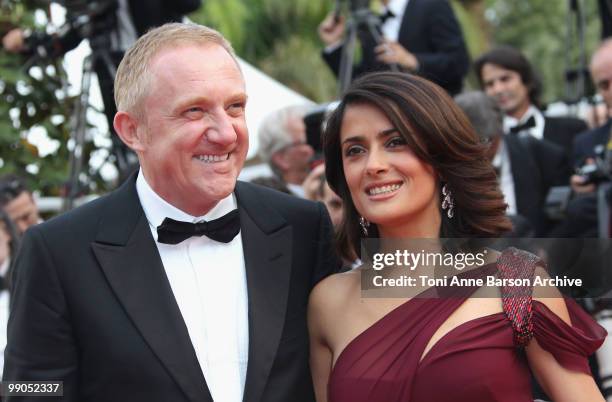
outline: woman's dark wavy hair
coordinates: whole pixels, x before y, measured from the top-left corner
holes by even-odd
[[[434,168],[441,183],[447,183],[455,202],[455,216],[450,220],[441,210],[442,222],[439,233],[441,238],[496,237],[510,230],[510,224],[505,215],[506,205],[499,189],[494,169],[485,154],[487,146],[481,143],[465,115],[443,89],[427,80],[409,74],[392,72],[379,72],[365,75],[354,81],[342,98],[340,103],[328,118],[323,138],[323,149],[325,157],[326,175],[331,188],[343,199],[343,219],[336,233],[338,250],[343,257],[350,261],[359,256],[361,232],[358,221],[359,215],[352,200],[343,169],[340,135],[341,126],[347,107],[356,104],[370,104],[380,109],[395,127],[417,157]],[[370,224],[369,237],[378,237],[376,225]]]
[[[501,45],[479,56],[474,63],[474,69],[482,88],[484,89],[484,84],[482,80],[482,70],[485,64],[489,63],[517,73],[520,75],[522,83],[527,87],[530,102],[538,108],[542,107],[540,100],[542,89],[541,80],[531,64],[521,51],[513,47],[506,45]]]

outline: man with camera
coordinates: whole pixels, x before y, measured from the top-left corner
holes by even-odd
[[[180,22],[185,14],[195,11],[201,6],[201,0],[99,0],[95,1],[75,0],[57,1],[66,8],[66,23],[58,29],[57,33],[50,35],[40,32],[29,32],[21,28],[14,28],[1,39],[5,51],[43,58],[58,58],[79,45],[83,39],[88,39],[92,50],[93,60],[93,68],[97,75],[109,129],[113,130],[113,119],[116,112],[113,95],[113,84],[115,71],[125,52],[137,39],[151,28],[170,22]],[[112,135],[113,148],[121,176],[126,176],[133,167],[135,159],[121,142],[117,136]]]
[[[402,70],[418,74],[440,85],[452,95],[461,92],[463,80],[469,68],[469,58],[460,27],[448,0],[380,0],[386,11],[380,17],[380,32],[384,38],[383,43],[379,43],[369,34],[360,35],[362,50],[362,61],[354,67],[353,77],[369,72],[389,69],[391,65],[397,66]],[[326,47],[322,57],[337,76],[339,72],[345,29],[345,18],[335,12],[328,15],[319,26],[318,33]],[[358,0],[348,0],[353,10]],[[367,8],[368,1],[362,1]]]
[[[582,166],[581,174],[572,175],[571,182],[573,190],[578,193],[593,193],[596,189],[596,183],[606,179],[605,166],[598,166],[598,160],[605,160],[606,145],[609,143],[612,126],[612,119],[609,118],[606,124],[580,134],[576,139],[574,145],[574,162],[576,166]],[[609,117],[612,110],[612,39],[607,39],[601,44],[592,57],[590,68],[592,78],[606,106]]]
[[[610,117],[603,126],[581,133],[575,138],[573,150],[573,162],[577,172],[570,177],[570,185],[575,196],[568,204],[566,212],[567,219],[555,229],[554,234],[559,237],[595,237],[610,236],[609,212],[610,208],[610,183],[612,154],[610,144],[612,124]],[[602,43],[592,56],[590,67],[592,78],[607,107],[609,116],[612,109],[612,89],[609,84],[612,77],[612,39],[608,39]]]

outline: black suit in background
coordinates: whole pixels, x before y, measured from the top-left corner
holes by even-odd
[[[554,235],[557,237],[598,237],[599,233],[599,221],[597,199],[597,193],[587,193],[585,194],[577,194],[568,204],[566,212],[566,219],[555,228]],[[608,142],[612,125],[612,119],[610,119],[603,126],[586,131],[578,135],[575,139],[573,149],[573,163],[574,167],[580,167],[584,165],[587,158],[595,158],[595,152],[594,148],[598,145],[604,145]]]
[[[121,187],[109,195],[33,228],[26,233],[17,263],[12,315],[9,322],[4,380],[64,380],[64,401],[190,402],[208,402],[212,401],[180,311],[173,294],[136,191],[134,175]],[[331,250],[331,224],[324,206],[239,181],[235,191],[239,207],[248,292],[249,327],[249,356],[243,402],[314,402],[314,397],[309,366],[309,344],[306,319],[307,302],[311,287],[338,266]],[[48,397],[25,397],[6,400],[47,401]]]
[[[604,125],[581,133],[575,138],[573,153],[573,162],[574,166],[582,166],[587,158],[591,158],[595,157],[595,147],[599,145],[606,145],[609,139],[612,128],[612,119],[609,119]]]
[[[536,236],[544,236],[550,228],[551,224],[544,211],[544,207],[547,195],[551,187],[567,184],[566,178],[569,174],[570,168],[569,161],[563,149],[557,145],[544,140],[538,140],[530,136],[520,137],[507,135],[503,138],[507,147],[510,161],[515,193],[517,213],[526,218],[532,226]]]
[[[460,27],[448,0],[409,0],[401,24],[398,38],[398,42],[418,59],[419,67],[418,74],[436,83],[445,89],[452,95],[457,94],[461,91],[463,80],[469,68],[469,58]],[[375,44],[371,35],[362,33],[360,37],[362,44],[362,60],[355,68],[353,72],[353,78],[365,73],[375,71],[388,70],[389,66],[376,60],[374,49]],[[329,53],[323,52],[324,59],[337,76],[339,72],[341,53],[341,47]]]
[[[543,135],[544,139],[560,146],[565,150],[568,159],[572,158],[574,141],[578,134],[588,129],[588,127],[584,121],[580,119],[571,117],[545,117],[544,120],[545,121]],[[569,180],[569,175],[566,179]],[[567,182],[562,184],[567,184]]]

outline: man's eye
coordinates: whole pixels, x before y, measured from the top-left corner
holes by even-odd
[[[192,118],[196,117],[200,117],[203,112],[203,109],[200,107],[191,107],[186,110],[185,113],[186,116]]]
[[[245,109],[245,103],[243,102],[239,102],[232,104],[228,107],[228,111],[231,113],[240,113],[244,111]]]

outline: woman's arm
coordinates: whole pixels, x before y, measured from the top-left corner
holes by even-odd
[[[310,296],[308,308],[308,324],[310,340],[310,365],[316,399],[317,402],[327,402],[327,391],[328,381],[332,366],[332,352],[328,346],[326,338],[326,316],[329,312],[330,306],[326,306],[330,287],[328,283],[331,278],[327,278],[319,283],[312,291]]]
[[[526,352],[530,367],[539,383],[547,394],[556,402],[575,402],[582,401],[595,402],[599,401],[604,402],[604,399],[591,375],[581,372],[569,370],[561,365],[550,352],[542,348],[536,339],[532,339],[526,348]],[[571,325],[570,316],[565,302],[561,295],[556,289],[536,287],[534,289],[533,300],[541,302],[551,311],[567,324]],[[536,276],[547,278],[547,273],[541,269],[536,269]]]
[[[552,355],[541,347],[538,343],[536,339],[532,339],[530,343],[526,348],[527,356],[531,369],[539,383],[547,394],[556,402],[605,402],[592,376],[585,373],[568,370],[559,364]]]

